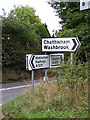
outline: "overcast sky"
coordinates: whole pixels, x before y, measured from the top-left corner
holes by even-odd
[[[26,6],[27,5],[34,8],[36,11],[36,15],[38,15],[41,20],[42,23],[46,23],[48,27],[50,33],[52,34],[52,31],[55,30],[61,29],[61,25],[59,24],[60,18],[59,19],[56,15],[55,17],[56,13],[55,14],[54,9],[48,4],[47,3],[48,0],[2,0],[2,2],[0,4],[0,14],[2,14],[2,8],[4,8],[7,14],[14,8],[14,5],[19,6],[17,5],[21,5]]]

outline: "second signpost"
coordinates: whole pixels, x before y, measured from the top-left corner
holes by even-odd
[[[60,62],[63,61],[64,61],[64,54],[62,53],[60,54],[60,52],[67,52],[71,52],[71,64],[73,60],[73,52],[75,52],[80,46],[81,45],[78,38],[76,37],[70,37],[66,38],[43,38],[42,41],[42,52],[46,53],[41,55],[27,54],[26,57],[26,70],[30,70],[28,71],[32,70],[32,91],[34,87],[34,70],[36,69],[40,69],[45,68],[45,82],[46,84],[47,76],[47,68],[52,68],[59,67],[60,70]],[[48,53],[52,53],[50,52],[54,53],[58,52],[59,54],[45,54]]]
[[[60,66],[61,58],[61,56],[63,60],[64,58],[64,54],[52,54],[48,55],[44,54],[40,55],[28,54],[26,56],[26,70],[31,71],[32,71],[32,90],[34,87],[33,88],[34,80],[34,70],[39,69],[40,69],[44,68],[45,70],[45,84],[47,80],[47,68],[61,67]]]

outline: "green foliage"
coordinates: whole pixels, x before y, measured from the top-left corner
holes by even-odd
[[[78,55],[77,55],[79,59],[83,61],[87,61],[88,58],[90,54],[90,49],[89,51],[90,46],[90,42],[89,40],[90,36],[89,31],[90,21],[89,23],[90,15],[90,9],[82,11],[80,11],[80,6],[79,2],[63,2],[50,0],[49,3],[51,6],[52,7],[54,8],[59,18],[61,18],[60,24],[62,25],[62,30],[61,30],[57,33],[56,31],[56,37],[78,37],[81,43],[81,46],[79,50]]]
[[[60,112],[57,112],[53,109],[52,111],[49,109],[47,110],[43,113],[29,114],[27,114],[23,113],[19,114],[19,118],[49,118],[47,119],[51,118],[63,118],[61,119],[68,118],[68,119],[71,118],[88,118],[87,114],[83,111],[78,111],[80,110],[76,111],[74,108],[72,111],[66,111],[64,110]],[[82,115],[83,112],[83,117]],[[53,119],[53,120],[54,120],[55,119]]]
[[[65,87],[69,86],[67,87],[73,88],[73,87],[77,88],[83,86],[88,83],[88,77],[89,79],[88,73],[89,75],[88,70],[88,63],[83,63],[83,64],[78,60],[77,62],[77,59],[73,61],[73,63],[72,65],[70,59],[67,60],[69,61],[62,62],[60,65],[60,80],[59,79],[58,84],[60,82],[61,85],[62,83],[62,87],[64,84]],[[50,70],[53,72],[57,74],[59,72],[56,70]],[[57,76],[56,74],[56,77],[58,80]]]
[[[3,66],[13,66],[17,67],[21,69],[25,69],[25,57],[27,53],[31,53],[38,54],[36,53],[40,54],[41,52],[41,41],[42,37],[49,37],[49,35],[46,28],[45,27],[41,22],[38,16],[35,15],[35,11],[34,9],[27,6],[26,7],[20,6],[21,7],[16,7],[12,10],[10,12],[7,17],[3,15],[1,19],[2,19],[2,35],[3,39],[2,42],[3,46],[2,55]]]
[[[68,29],[70,30],[65,29],[63,30],[59,31],[61,32],[57,32],[54,34],[58,37],[70,37],[74,36],[77,37],[77,34],[76,29]]]

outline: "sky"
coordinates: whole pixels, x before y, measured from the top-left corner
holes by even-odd
[[[56,13],[55,13],[53,8],[51,7],[50,6],[47,2],[49,0],[2,0],[2,2],[0,4],[0,13],[2,16],[2,8],[4,8],[7,14],[7,16],[11,9],[12,10],[14,7],[14,5],[18,6],[19,5],[23,5],[24,6],[28,5],[29,7],[33,7],[36,11],[36,15],[38,15],[41,20],[42,23],[46,23],[48,27],[48,29],[51,35],[54,33],[51,31],[55,30],[53,31],[61,29],[61,25],[59,24],[60,18],[59,19],[57,15],[56,17]]]

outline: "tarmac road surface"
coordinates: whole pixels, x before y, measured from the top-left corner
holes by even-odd
[[[24,94],[24,92],[25,88],[30,87],[32,87],[32,81],[29,81],[25,82],[14,83],[6,84],[0,84],[0,106],[3,106],[1,105],[13,99],[14,98],[15,98]],[[34,85],[39,85],[40,84],[40,80],[35,80],[34,83]],[[56,80],[52,78],[51,78],[50,77],[49,82],[52,82]]]

